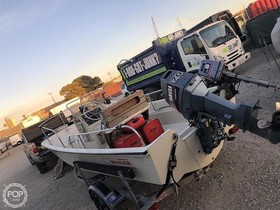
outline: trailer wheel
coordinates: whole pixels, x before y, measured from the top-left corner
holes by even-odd
[[[108,206],[100,196],[92,190],[90,190],[90,196],[98,210],[110,210],[109,206]]]

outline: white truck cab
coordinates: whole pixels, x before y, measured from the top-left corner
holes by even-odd
[[[180,56],[185,67],[187,72],[198,69],[202,60],[208,59],[213,60],[222,60],[228,68],[228,70],[233,70],[238,66],[243,63],[251,57],[250,53],[245,53],[242,43],[240,39],[232,29],[230,25],[225,21],[219,21],[208,25],[178,40],[177,44],[177,48],[179,52]]]
[[[18,145],[22,143],[23,143],[23,139],[22,138],[19,134],[16,134],[14,135],[9,138],[10,140],[11,145],[14,146]]]

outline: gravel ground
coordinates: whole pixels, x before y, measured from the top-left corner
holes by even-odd
[[[160,203],[160,209],[172,210],[189,209],[273,209],[280,209],[280,144],[274,145],[263,139],[247,132],[243,134],[240,130],[236,135],[236,139],[232,142],[226,142],[225,146],[208,173],[199,182],[193,181],[190,185],[179,188],[179,195],[173,194]],[[67,173],[64,177],[58,180],[53,180],[53,171],[50,171],[43,175],[40,174],[35,167],[30,165],[22,150],[22,145],[9,151],[10,155],[4,159],[0,159],[0,195],[7,184],[16,182],[25,185],[28,195],[28,201],[23,209],[95,209],[93,202],[89,198],[86,185],[81,181],[76,179],[71,171]],[[277,83],[280,82],[280,71],[270,57],[271,65],[270,67],[264,54],[259,50],[253,50],[251,59],[236,70],[237,73]],[[263,110],[260,112],[260,116],[265,119],[270,119],[271,115],[275,108],[273,103],[280,100],[280,90],[276,91],[243,83],[240,87],[240,94],[237,96],[238,102],[255,103],[260,97]],[[136,190],[141,192],[143,187],[149,191],[155,187],[139,183],[136,184]],[[8,209],[0,197],[0,209]],[[280,64],[280,55],[277,55],[278,63]],[[134,209],[131,207],[123,207],[123,209]]]

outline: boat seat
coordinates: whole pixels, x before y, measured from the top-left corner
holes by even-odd
[[[133,118],[140,114],[141,114],[149,109],[149,106],[143,91],[141,90],[137,90],[132,94],[127,97],[123,100],[119,101],[112,105],[102,110],[101,114],[102,118],[102,122],[106,127],[107,128],[111,128],[116,126],[120,124],[124,124],[131,120]]]

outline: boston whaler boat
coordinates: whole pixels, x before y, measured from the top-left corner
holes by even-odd
[[[113,209],[126,198],[132,199],[139,209],[148,209],[170,193],[170,186],[174,186],[187,175],[194,175],[198,176],[206,170],[216,158],[223,146],[224,140],[233,140],[232,136],[227,133],[226,125],[233,125],[228,133],[234,133],[236,126],[244,130],[249,130],[254,133],[268,139],[274,144],[280,141],[279,127],[277,131],[270,129],[274,124],[261,129],[257,127],[256,106],[237,105],[209,91],[202,77],[207,69],[217,73],[211,78],[212,82],[221,78],[222,72],[221,63],[210,62],[201,69],[201,74],[192,74],[175,71],[168,71],[163,77],[161,83],[164,99],[148,103],[143,91],[138,91],[115,103],[106,102],[108,104],[95,103],[90,101],[78,108],[71,109],[74,119],[74,124],[68,124],[62,114],[60,118],[64,125],[56,129],[46,127],[47,121],[40,126],[43,131],[53,133],[41,144],[49,149],[63,161],[75,167],[76,175],[84,179],[89,186],[89,193],[98,209]],[[148,199],[141,200],[135,196],[126,180],[131,180],[159,185],[163,186],[160,192]],[[128,193],[122,193],[113,189],[99,180],[91,181],[84,176],[83,170],[91,171],[102,175],[119,177]]]

